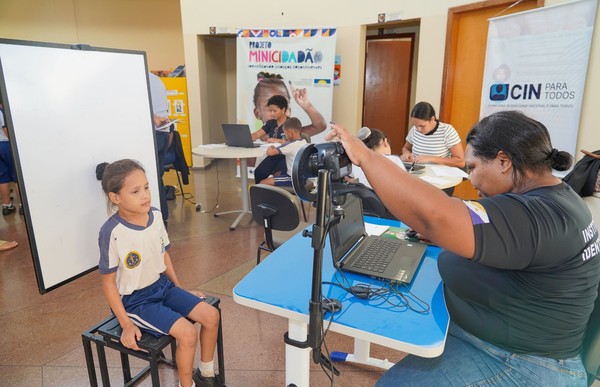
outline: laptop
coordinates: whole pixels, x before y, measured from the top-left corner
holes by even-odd
[[[347,195],[346,201],[344,205],[344,218],[330,230],[329,235],[334,267],[343,271],[358,273],[379,279],[398,282],[410,283],[422,259],[427,246],[421,243],[380,236],[371,236],[367,235],[364,224],[361,199],[353,195]]]
[[[235,147],[252,148],[259,147],[260,145],[253,142],[251,134],[249,125],[245,124],[222,124],[223,129],[226,143],[229,146]]]

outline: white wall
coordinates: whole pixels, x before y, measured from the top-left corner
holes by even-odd
[[[183,48],[183,40],[181,30],[181,15],[179,0],[104,0],[100,1],[80,0],[0,0],[0,38],[70,44],[86,44],[97,47],[127,49],[146,52],[149,70],[171,70],[184,63]]]
[[[428,0],[399,2],[392,0],[381,0],[374,2],[360,2],[356,0],[335,0],[323,1],[307,0],[300,2],[263,1],[260,5],[242,0],[230,0],[207,7],[206,3],[195,0],[181,0],[182,23],[187,71],[193,146],[208,142],[208,129],[202,125],[206,111],[201,109],[202,101],[201,87],[198,73],[203,67],[196,59],[203,54],[197,43],[197,35],[207,35],[211,26],[217,27],[218,32],[235,33],[236,27],[295,27],[332,26],[338,28],[336,54],[341,55],[342,65],[342,84],[334,89],[333,119],[351,129],[359,128],[361,121],[364,70],[365,26],[376,22],[378,13],[402,12],[402,19],[420,19],[420,29],[417,76],[415,95],[416,100],[428,100],[438,107],[441,99],[441,93],[448,8],[467,4],[473,1]],[[591,150],[600,149],[600,130],[595,129],[598,124],[594,116],[594,101],[600,100],[600,28],[595,28],[577,147]],[[546,0],[547,5],[559,4],[569,0]],[[201,161],[194,159],[195,166]]]

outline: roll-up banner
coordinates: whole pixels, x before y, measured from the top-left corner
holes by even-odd
[[[502,110],[518,110],[543,123],[549,130],[554,147],[575,155],[578,130],[588,62],[598,0],[581,0],[490,19],[480,115],[483,117]]]
[[[336,28],[291,28],[289,29],[238,29],[237,34],[237,119],[239,123],[247,123],[253,131],[261,128],[270,118],[266,105],[268,99],[274,95],[284,95],[291,105],[287,115],[299,118],[306,132],[312,135],[312,142],[322,142],[332,116],[332,104],[335,58]]]

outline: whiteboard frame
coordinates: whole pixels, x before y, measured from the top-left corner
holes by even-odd
[[[99,181],[95,177],[96,164],[127,158],[138,160],[144,166],[150,185],[153,206],[159,207],[157,159],[146,57],[145,52],[60,44],[0,39],[0,95],[4,104],[6,119],[37,282],[41,295],[97,269],[99,260],[98,231],[109,216],[107,202]]]

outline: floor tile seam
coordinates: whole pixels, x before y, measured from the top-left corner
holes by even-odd
[[[240,267],[246,264],[250,260],[254,260],[254,258],[250,258],[244,261],[240,264],[228,270],[209,279],[203,282],[196,286],[197,287],[199,287],[208,283],[216,279],[217,278],[227,274],[228,273],[239,268]]]
[[[14,313],[24,311],[31,308],[37,308],[41,306],[42,305],[46,305],[49,303],[47,302],[52,302],[60,300],[65,298],[71,296],[87,291],[94,288],[94,286],[89,286],[91,287],[75,291],[72,293],[66,294],[61,296],[57,296],[53,299],[54,300],[41,302],[38,304],[33,305],[25,306],[19,309],[15,309],[4,313],[0,313],[0,318],[8,315]]]
[[[62,366],[58,365],[48,365],[42,367],[47,368],[82,368],[87,369],[87,365],[66,365]],[[147,366],[136,366],[130,365],[130,370],[132,371],[141,370],[145,368]],[[162,369],[173,370],[175,369],[170,366],[165,364],[159,364],[159,369]],[[107,365],[108,370],[114,370],[116,369],[121,370],[122,368],[119,364],[118,366],[112,365]],[[99,367],[96,363],[94,368],[99,369]]]
[[[238,265],[233,267],[234,268],[229,269],[226,273],[230,271],[234,270],[248,263],[248,261],[253,260],[255,260],[255,257],[252,257],[248,258]],[[224,272],[223,274],[225,274]]]
[[[174,239],[174,241],[180,242],[189,240],[194,239],[203,239],[212,240],[215,234],[222,234],[223,238],[227,238],[228,237],[242,234],[242,236],[246,236],[250,239],[251,237],[247,233],[249,232],[246,230],[237,230],[241,232],[232,231],[228,231],[228,228],[224,228],[223,230],[218,230],[214,232],[200,235],[196,234],[191,236],[185,236],[180,239]],[[257,228],[261,227],[257,224],[252,223],[248,225]]]
[[[175,255],[172,257],[176,262],[178,261],[187,260],[195,258],[201,257],[207,254],[206,252],[201,252],[203,253],[195,253],[192,255],[180,256],[182,255]],[[252,253],[251,251],[250,254]]]
[[[52,366],[48,363],[51,363],[55,361],[82,347],[84,345],[81,343],[77,344],[79,345],[75,345],[69,349],[65,350],[60,354],[58,354],[51,359],[47,360],[46,362],[42,364],[42,367],[47,366]]]
[[[193,283],[189,285],[189,287],[196,288],[200,287],[222,276],[229,272],[231,270],[227,270],[227,271],[222,272],[219,274],[214,275],[216,276],[212,276],[204,281],[199,283]]]
[[[195,257],[201,255],[207,254],[207,251],[202,251],[200,252],[192,252],[185,254],[178,252],[176,257],[174,253],[174,258],[181,259],[187,259]],[[259,238],[249,238],[246,240],[241,244],[249,246],[255,243]],[[208,250],[214,250],[214,252],[219,252],[223,250],[223,246],[214,246]],[[173,249],[177,249],[179,247],[173,246],[169,250]],[[182,249],[190,249],[190,246],[187,246]],[[253,245],[251,250],[255,249]],[[252,251],[248,252],[252,254]]]

